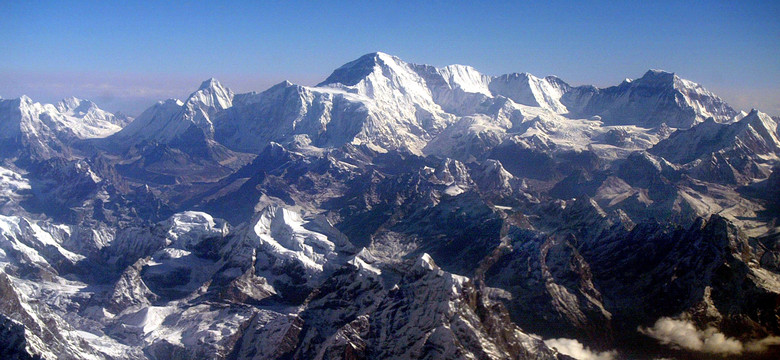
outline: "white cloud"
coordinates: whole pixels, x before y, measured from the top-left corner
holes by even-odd
[[[688,321],[662,317],[650,328],[639,328],[640,332],[657,340],[661,343],[672,347],[713,354],[736,355],[748,352],[765,352],[769,346],[780,344],[780,337],[768,337],[764,339],[744,343],[737,339],[728,337],[711,326],[703,330],[697,329],[694,324]]]
[[[559,338],[557,339],[549,339],[544,341],[547,346],[555,349],[561,353],[575,358],[579,360],[613,360],[617,358],[617,351],[612,350],[612,351],[599,352],[593,351],[574,339]]]
[[[756,353],[764,352],[768,350],[769,346],[776,346],[780,345],[780,337],[775,336],[771,336],[760,340],[750,342],[745,344],[746,351],[751,352],[758,352]]]

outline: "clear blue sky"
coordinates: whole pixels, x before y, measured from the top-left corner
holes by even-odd
[[[780,115],[780,1],[526,1],[490,1],[468,4],[461,1],[344,1],[222,2],[218,1],[150,4],[145,1],[70,1],[64,2],[2,1],[0,12],[0,96],[9,98],[27,94],[37,101],[52,102],[70,95],[92,99],[105,109],[138,113],[158,99],[185,96],[212,75],[238,92],[261,91],[283,80],[311,86],[328,76],[333,69],[364,54],[378,50],[396,55],[408,62],[442,66],[454,63],[471,65],[486,74],[495,75],[512,72],[529,72],[538,76],[555,74],[571,84],[615,85],[625,77],[637,78],[650,68],[664,69],[704,85],[738,108],[757,107],[771,114]]]

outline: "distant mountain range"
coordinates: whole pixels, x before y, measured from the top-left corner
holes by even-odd
[[[740,358],[773,359],[780,355],[780,136],[779,120],[754,109],[741,113],[698,84],[658,69],[613,87],[573,86],[554,76],[539,78],[527,73],[487,76],[466,65],[439,67],[407,63],[386,53],[370,53],[344,65],[314,87],[282,82],[262,92],[237,94],[210,78],[186,99],[159,101],[134,119],[104,111],[88,100],[70,98],[52,106],[25,98],[0,100],[0,335],[1,359],[403,359]]]

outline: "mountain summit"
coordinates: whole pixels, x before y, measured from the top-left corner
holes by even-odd
[[[322,82],[317,85],[319,87],[337,83],[349,86],[354,86],[372,73],[379,66],[388,61],[394,61],[390,55],[379,52],[367,54],[355,60],[347,63],[338,68]]]
[[[145,111],[114,137],[125,142],[139,142],[145,140],[150,140],[167,143],[180,138],[191,129],[201,132],[208,138],[212,138],[214,131],[212,119],[218,112],[231,107],[234,94],[230,89],[223,87],[216,79],[212,78],[203,82],[200,87],[183,102],[176,99],[171,99],[158,103]]]
[[[37,103],[25,95],[17,99],[0,99],[0,143],[0,147],[12,152],[21,152],[25,157],[29,156],[33,158],[48,158],[66,149],[69,144],[84,139],[103,138],[119,131],[124,123],[112,114],[97,107],[93,102],[72,97],[62,100],[57,105]]]
[[[676,74],[660,70],[649,70],[641,78],[631,81],[625,81],[619,85],[602,89],[586,86],[574,88],[563,97],[563,101],[579,116],[598,116],[606,123],[612,125],[636,125],[646,127],[656,127],[662,124],[676,128],[689,128],[711,117],[720,122],[727,122],[738,113],[721,99],[698,84],[678,77]]]

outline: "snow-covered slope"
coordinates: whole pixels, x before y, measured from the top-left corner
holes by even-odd
[[[18,205],[23,198],[23,192],[31,189],[29,180],[21,174],[11,169],[0,167],[0,214],[8,215],[18,211],[19,206]]]
[[[437,69],[439,73],[451,88],[459,88],[467,93],[478,93],[486,95],[492,95],[489,88],[491,80],[490,77],[480,73],[473,67],[462,65],[450,65],[440,69]]]
[[[438,68],[428,65],[413,65],[414,69],[424,80],[432,95],[433,101],[441,107],[444,111],[461,116],[474,114],[482,103],[493,96],[488,88],[491,78],[481,73],[469,66],[459,65],[450,65],[443,68]]]
[[[346,263],[345,255],[355,251],[344,235],[334,228],[323,217],[305,221],[295,212],[276,206],[269,206],[258,213],[245,235],[247,240],[256,250],[255,268],[257,272],[271,279],[282,277],[281,281],[309,285],[322,280],[322,276]]]
[[[569,89],[569,85],[557,78],[558,77],[551,76],[541,79],[527,73],[519,74],[515,73],[496,77],[490,83],[490,89],[493,94],[504,96],[520,104],[548,109],[557,113],[567,113],[568,109],[561,102],[561,98]]]

